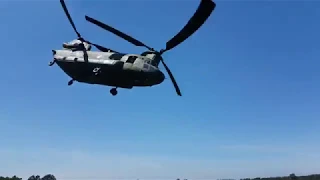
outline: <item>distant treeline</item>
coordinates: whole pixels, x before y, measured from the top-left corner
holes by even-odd
[[[28,180],[56,180],[56,179],[53,175],[49,174],[42,177],[42,178],[38,175],[33,175],[28,178]],[[21,180],[23,179],[16,176],[10,177],[6,177],[0,176],[0,180]]]
[[[277,177],[259,178],[261,177],[253,178],[249,178],[239,179],[242,180],[320,180],[320,174],[315,174],[304,176],[297,176],[294,174],[290,174],[289,176]]]
[[[23,179],[16,176],[10,177],[6,177],[0,176],[0,180],[21,180]]]
[[[297,176],[294,174],[290,174],[289,176],[277,177],[273,177],[263,178],[259,177],[255,178],[249,178],[239,179],[242,180],[320,180],[320,174],[315,174],[304,176]],[[28,178],[28,180],[56,180],[55,176],[54,176],[50,174],[43,176],[42,178],[38,175],[33,175]],[[23,179],[16,176],[10,177],[6,177],[0,176],[0,180],[21,180]],[[177,180],[179,180],[178,178]],[[186,178],[185,180],[187,180]]]

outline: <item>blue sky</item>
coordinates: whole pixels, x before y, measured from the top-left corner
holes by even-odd
[[[120,89],[116,97],[110,96],[109,87],[76,83],[70,87],[66,86],[69,79],[57,66],[48,67],[47,63],[52,59],[51,49],[60,49],[62,43],[77,38],[58,1],[0,1],[0,18],[2,25],[0,29],[2,65],[0,73],[1,93],[0,114],[0,175],[17,175],[25,178],[31,175],[53,173],[59,179],[157,179],[166,180],[178,178],[201,179],[280,176],[294,172],[299,175],[316,173],[320,166],[319,144],[320,132],[320,85],[319,80],[320,2],[312,1],[216,1],[217,7],[205,25],[189,39],[163,56],[173,72],[183,93],[182,97],[177,96],[169,79],[160,85],[146,88]],[[91,41],[122,52],[141,53],[145,48],[135,47],[123,40],[85,21],[84,15],[89,15],[117,28],[158,49],[164,47],[167,40],[181,29],[198,6],[199,1],[145,1],[73,1],[65,2],[81,34]]]

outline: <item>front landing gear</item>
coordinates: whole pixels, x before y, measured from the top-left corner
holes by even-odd
[[[110,91],[110,92],[113,96],[117,95],[118,91],[117,93],[117,88],[112,88]]]
[[[68,82],[68,86],[71,86],[73,84],[74,80],[73,79]]]

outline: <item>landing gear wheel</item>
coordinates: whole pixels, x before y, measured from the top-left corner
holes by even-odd
[[[68,82],[68,86],[71,86],[73,84],[74,80],[73,79]]]
[[[113,96],[117,95],[117,89],[116,88],[112,88],[110,91],[110,92]]]

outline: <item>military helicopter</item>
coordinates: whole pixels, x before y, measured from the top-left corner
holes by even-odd
[[[157,51],[132,37],[112,27],[86,15],[84,19],[126,40],[134,45],[147,48],[148,50],[140,54],[133,54],[121,53],[116,51],[88,41],[83,38],[77,30],[75,25],[69,13],[64,0],[59,0],[65,13],[78,38],[67,43],[63,43],[63,49],[57,50],[52,50],[54,58],[49,64],[49,67],[56,63],[68,76],[72,78],[68,83],[69,87],[75,81],[83,83],[104,85],[114,87],[109,91],[113,96],[117,95],[117,88],[122,88],[131,89],[134,87],[142,87],[158,85],[164,81],[165,77],[164,73],[158,68],[160,61],[163,64],[175,88],[177,94],[181,97],[181,92],[172,74],[162,57],[163,53],[172,49],[181,43],[185,40],[201,27],[211,14],[217,4],[210,0],[202,0],[197,10],[185,26],[170,40],[166,44],[166,48],[159,51]],[[91,51],[92,46],[96,47],[99,51]]]

